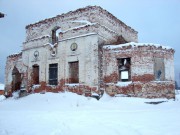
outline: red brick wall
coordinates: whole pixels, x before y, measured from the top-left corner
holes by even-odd
[[[157,47],[152,45],[137,46],[129,45],[130,46],[117,47],[117,49],[114,45],[114,48],[109,47],[104,47],[103,50],[103,61],[104,65],[103,70],[104,87],[106,91],[109,95],[113,96],[117,94],[125,94],[125,95],[138,97],[153,98],[165,97],[166,98],[174,98],[175,94],[174,82],[173,80],[163,79],[166,81],[155,81],[155,75],[154,66],[155,58],[162,58],[162,60],[166,59],[167,60],[173,61],[174,51],[173,49],[164,49],[160,46],[161,47]],[[117,82],[120,81],[119,78],[118,66],[117,61],[118,58],[131,58],[131,76],[130,80],[133,82],[127,86],[116,86]]]
[[[123,94],[129,96],[137,97],[150,98],[166,98],[170,99],[171,98],[175,98],[174,82],[148,82],[144,83],[140,82],[132,82],[132,83],[126,86],[116,86],[116,84],[106,84],[105,90],[109,95],[114,96],[118,94]]]
[[[33,92],[37,93],[46,91],[47,92],[52,92],[56,93],[61,92],[68,91],[79,94],[80,95],[91,96],[92,93],[98,93],[99,95],[99,92],[97,88],[98,87],[92,87],[85,85],[80,85],[82,84],[72,86],[67,84],[66,86],[65,83],[68,80],[61,80],[57,86],[51,86],[45,83],[46,82],[41,82],[39,86],[38,85],[35,87],[31,87],[29,88],[29,92]]]
[[[0,95],[4,95],[4,90],[0,90]]]

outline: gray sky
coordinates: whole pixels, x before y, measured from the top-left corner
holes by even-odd
[[[0,19],[0,82],[4,82],[5,66],[6,58],[9,54],[20,52],[22,48],[22,44],[25,40],[25,26],[29,24],[37,22],[43,19],[49,18],[63,13],[90,5],[96,5],[100,6],[108,11],[125,23],[133,28],[138,32],[139,42],[152,43],[156,43],[173,47],[175,50],[175,69],[176,79],[180,71],[180,63],[178,59],[180,56],[180,0],[64,0],[66,1],[60,0],[0,0],[0,12],[7,14],[4,19]]]

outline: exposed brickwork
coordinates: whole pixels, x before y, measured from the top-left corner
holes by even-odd
[[[175,98],[174,83],[172,82],[145,82],[147,83],[139,82],[133,82],[127,86],[116,86],[118,85],[111,83],[113,84],[106,84],[106,91],[109,95],[114,96],[118,94],[123,94],[129,96],[139,97],[148,98],[166,98],[170,99],[171,98]]]
[[[117,94],[123,94],[131,96],[143,97],[148,98],[157,98],[161,97],[170,98],[174,98],[174,84],[173,63],[173,58],[174,50],[170,49],[165,49],[160,46],[148,45],[134,46],[133,43],[132,44],[120,47],[120,45],[118,46],[108,46],[104,47],[103,62],[105,63],[104,66],[104,82],[106,83],[110,83],[105,85],[105,89],[109,94],[113,96]],[[120,82],[118,70],[118,66],[117,59],[119,59],[120,58],[129,58],[131,59],[131,63],[130,68],[131,76],[128,80],[133,82],[130,85],[126,86],[116,86],[116,85],[118,81]],[[157,62],[165,65],[160,66],[162,65],[159,65],[160,70],[163,66],[164,68],[160,73],[164,76],[163,81],[157,80],[156,82],[156,78],[155,76],[157,72],[155,67],[153,66],[157,63],[154,62]]]
[[[133,95],[134,91],[134,84],[133,86],[132,84],[127,86],[121,87],[116,86],[116,90],[117,94],[122,94],[129,95]]]
[[[43,20],[34,24],[29,24],[31,25],[26,26],[27,32],[26,42],[31,41],[37,38],[44,37],[44,35],[51,35],[51,30],[56,26],[60,27],[63,32],[61,36],[61,40],[62,39],[68,38],[73,36],[77,36],[81,34],[86,34],[92,32],[98,33],[98,34],[103,36],[107,43],[110,44],[114,43],[118,44],[126,42],[137,42],[138,40],[137,35],[137,31],[136,31],[118,19],[110,13],[100,7],[96,6],[88,6],[90,7],[81,8],[82,10],[76,9],[78,10],[72,11],[71,11],[65,14],[59,15],[55,17]],[[84,25],[83,23],[79,22],[72,22],[70,21],[75,21],[77,20],[86,20],[93,23],[93,25]],[[83,26],[79,27],[79,26],[83,24]]]
[[[19,53],[10,55],[7,58],[6,65],[5,76],[6,74],[5,79],[5,92],[7,95],[5,96],[10,96],[13,94],[11,93],[17,90],[13,89],[16,88],[17,84],[19,89],[20,86],[23,78],[23,74],[26,72],[23,70],[24,66],[22,62],[22,52]],[[16,75],[15,71],[19,72],[18,73],[18,77],[15,77]],[[13,79],[14,77],[14,81]]]
[[[163,47],[163,46],[151,44],[144,44],[132,43],[134,42],[138,42],[138,36],[136,31],[119,20],[110,13],[98,6],[88,6],[88,7],[75,10],[52,18],[46,19],[30,25],[26,26],[26,38],[23,44],[23,48],[21,53],[8,56],[6,66],[6,84],[5,91],[10,95],[12,94],[15,77],[12,73],[13,69],[17,69],[19,79],[18,84],[29,92],[42,92],[46,91],[51,92],[59,92],[70,91],[81,95],[90,96],[94,93],[101,94],[102,91],[106,91],[109,95],[114,96],[117,94],[124,94],[130,96],[152,98],[160,97],[173,98],[174,96],[174,50]],[[128,85],[121,84],[120,81],[129,81]],[[75,50],[72,49],[72,44],[77,45]],[[49,67],[56,63],[56,69],[53,67]],[[57,86],[48,85],[50,84],[53,84]],[[110,43],[112,45],[105,46]],[[74,67],[72,63],[76,63]]]
[[[4,90],[0,90],[0,95],[4,95]]]
[[[138,96],[148,98],[163,98],[161,97],[166,98],[175,98],[174,83],[172,82],[151,82],[147,83],[144,83],[138,84],[142,86],[142,89],[138,90],[139,89],[135,89],[138,91],[135,91],[135,96]]]
[[[79,94],[80,95],[91,96],[92,93],[95,93],[100,94],[98,89],[96,88],[98,87],[92,87],[85,85],[80,85],[82,84],[76,85],[71,86],[71,83],[70,86],[67,82],[70,80],[68,79],[61,79],[58,85],[57,86],[53,86],[49,85],[45,82],[40,82],[40,84],[38,85],[33,86],[33,84],[30,88],[29,86],[29,93],[33,92],[37,93],[44,92],[52,92],[56,93],[61,92],[68,91]]]
[[[45,82],[40,82],[39,87],[38,85],[35,87],[32,86],[29,91],[29,92],[33,92],[37,93],[45,91],[48,92],[55,92],[53,93],[63,92],[64,90],[62,86],[62,85],[53,86],[49,85]]]
[[[143,74],[145,75],[133,76],[132,77],[132,81],[136,81],[145,82],[153,81],[154,79],[154,75],[150,74]]]
[[[80,95],[91,96],[92,93],[98,93],[99,95],[99,90],[98,92],[97,87],[91,87],[84,85],[74,85],[72,86],[67,84],[67,85],[62,84],[64,85],[51,86],[45,83],[46,82],[41,82],[40,84],[36,86],[31,88],[29,92],[29,93],[33,92],[37,93],[44,92],[52,92],[56,93],[60,92],[64,92],[64,90],[79,94]],[[62,79],[61,84],[63,81]]]
[[[66,88],[66,90],[71,92],[76,93],[80,95],[91,96],[92,93],[98,93],[99,95],[99,92],[97,88],[98,87],[91,87],[86,85],[78,84],[80,85],[71,86],[67,84],[65,88]]]
[[[118,73],[116,72],[113,73],[107,76],[104,76],[104,81],[105,83],[116,82],[118,81]]]
[[[106,84],[106,85],[105,89],[108,94],[112,96],[114,96],[118,94],[122,94],[130,96],[133,96],[134,94],[134,88],[133,84],[131,84],[127,86],[121,86],[123,87],[116,86],[116,82],[115,84]]]

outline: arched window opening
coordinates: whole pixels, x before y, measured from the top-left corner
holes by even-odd
[[[59,33],[62,32],[59,26],[56,26],[52,31],[52,44],[54,44],[58,42]]]
[[[33,77],[32,75],[33,84],[39,84],[39,65],[33,65]]]
[[[21,72],[20,74],[18,70],[15,66],[12,71],[12,92],[15,91],[20,90],[21,84],[21,80],[22,82],[21,77]]]

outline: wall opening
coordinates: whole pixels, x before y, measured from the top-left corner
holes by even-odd
[[[54,44],[58,42],[59,31],[60,33],[61,31],[59,26],[58,26],[54,27],[54,29],[52,31],[52,44]]]
[[[155,80],[158,81],[164,81],[165,79],[165,72],[164,63],[164,59],[162,58],[155,58],[154,61],[154,72]]]
[[[15,66],[12,72],[12,92],[15,91],[20,90],[21,86],[21,80],[22,82],[21,77],[21,72],[20,74],[18,70]]]
[[[49,64],[49,85],[57,85],[58,83],[58,64],[56,63],[54,64]]]
[[[131,79],[131,59],[129,58],[119,58],[118,60],[117,58],[118,65],[119,79],[119,81],[125,82],[126,81],[130,81]]]
[[[39,84],[39,66],[37,65],[33,65],[33,76],[32,81],[33,79],[33,84]]]
[[[79,83],[79,62],[77,61],[75,62],[69,62],[69,83]]]

